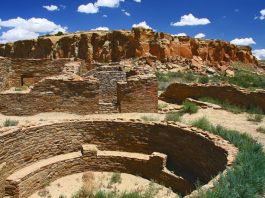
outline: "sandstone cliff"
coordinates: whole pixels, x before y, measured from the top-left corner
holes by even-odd
[[[125,59],[147,57],[155,57],[158,61],[165,62],[173,62],[177,60],[182,60],[189,61],[193,66],[198,67],[203,64],[215,67],[221,69],[233,61],[238,61],[249,64],[258,65],[256,58],[252,55],[250,47],[239,47],[223,41],[217,40],[210,40],[196,39],[188,37],[175,37],[169,34],[161,33],[137,28],[130,31],[123,30],[110,32],[106,31],[96,31],[77,33],[60,36],[53,36],[40,38],[36,40],[26,40],[13,43],[4,44],[0,45],[0,56],[15,58],[49,58],[53,59],[66,58],[80,58],[86,60],[87,63],[100,62],[117,62]]]

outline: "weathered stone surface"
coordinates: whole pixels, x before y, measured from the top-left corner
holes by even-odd
[[[186,98],[192,98],[196,99],[202,97],[211,97],[223,101],[227,101],[233,104],[246,107],[257,106],[261,108],[265,113],[265,91],[255,91],[251,92],[234,86],[228,85],[216,85],[194,84],[190,84],[174,83],[169,85],[165,92],[160,95],[160,99],[167,101],[183,102]]]
[[[23,79],[23,82],[29,83],[32,81],[33,85],[26,91],[16,91],[16,89],[10,89],[0,93],[0,112],[6,115],[32,115],[44,112],[65,112],[81,114],[98,113],[111,113],[126,112],[157,112],[157,102],[158,104],[157,89],[158,85],[154,75],[137,75],[133,77],[126,78],[126,72],[122,71],[120,67],[114,66],[100,66],[96,69],[90,71],[83,77],[79,76],[81,68],[79,62],[70,62],[59,65],[58,74],[61,70],[61,75],[57,75],[41,79],[39,76],[49,74],[45,69],[40,72],[35,72],[34,68],[32,71],[24,65],[21,65],[19,71],[31,71],[32,78],[21,77],[21,72],[16,72],[10,73],[17,78],[7,76],[3,76],[4,87],[8,87],[12,85],[21,85],[19,80]],[[118,82],[128,82],[128,86],[118,87]]]
[[[38,82],[42,79],[46,77],[51,76],[58,75],[62,73],[70,73],[74,74],[81,75],[81,73],[85,73],[87,70],[84,61],[78,60],[80,61],[75,61],[68,59],[48,60],[50,59],[16,59],[2,58],[0,61],[0,90],[6,90],[12,87],[19,87],[25,85],[29,85],[27,86],[33,85]]]
[[[138,58],[148,56],[155,56],[160,62],[174,62],[180,57],[192,60],[195,67],[199,66],[203,63],[205,65],[213,66],[217,68],[228,64],[233,61],[239,61],[250,64],[258,65],[256,58],[252,55],[250,47],[239,47],[223,41],[217,40],[205,40],[186,37],[175,37],[165,33],[153,32],[155,31],[135,28],[130,31],[111,31],[113,32],[99,31],[78,33],[61,36],[56,36],[40,38],[36,40],[18,41],[14,43],[5,44],[0,45],[0,56],[16,58],[51,58],[55,59],[64,58],[79,58],[87,61],[89,66],[94,62],[114,62],[132,58]],[[202,60],[198,62],[198,56]]]
[[[52,180],[67,174],[88,170],[116,171],[133,173],[134,174],[143,172],[143,176],[149,178],[153,178],[164,183],[167,186],[185,193],[189,187],[185,181],[196,182],[198,177],[204,183],[206,183],[219,173],[234,162],[237,149],[231,144],[219,137],[197,129],[184,126],[162,123],[146,123],[130,121],[100,120],[95,120],[91,121],[67,121],[67,122],[31,127],[20,127],[5,131],[2,129],[0,133],[0,164],[6,163],[5,173],[0,175],[0,181],[7,178],[13,173],[28,166],[36,166],[33,164],[45,160],[54,157],[75,152],[79,152],[78,156],[63,160],[58,163],[52,163],[31,173],[22,180],[21,189],[24,185],[24,193],[29,189],[37,189],[46,178],[42,175],[47,175]],[[84,158],[80,160],[82,145],[89,143],[97,144],[98,150],[91,153],[87,151],[83,152]],[[168,163],[165,162],[165,155],[155,153],[148,158],[144,157],[137,158],[133,157],[133,153],[148,155],[154,152],[166,153]],[[6,186],[7,192],[17,192],[13,186],[16,182]],[[113,153],[110,155],[103,151],[118,151],[119,155]],[[164,171],[163,166],[166,164],[167,169],[176,173],[173,174],[168,171]],[[3,194],[3,189],[0,188],[0,194]],[[129,152],[126,154],[121,154],[121,152]],[[25,175],[25,170],[21,172]]]
[[[154,101],[158,101],[158,97],[157,93],[158,91],[158,85],[157,81],[156,76],[152,75],[148,76],[137,76],[129,78],[128,78],[126,82],[120,82],[119,81],[117,90],[118,92],[118,98],[119,110],[121,113],[138,112],[151,112],[156,113],[158,110],[158,102],[154,102]]]

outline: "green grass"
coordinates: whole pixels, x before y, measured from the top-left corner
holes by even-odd
[[[71,196],[71,198],[154,198],[157,194],[160,189],[159,188],[155,186],[154,182],[150,182],[149,186],[144,190],[141,192],[125,192],[119,193],[116,191],[112,191],[108,192],[100,190],[96,192],[92,192],[88,191],[83,188],[81,188],[78,192]]]
[[[168,105],[169,104],[165,103],[160,104],[162,103],[158,104],[158,109],[162,109],[168,107]]]
[[[257,132],[265,134],[265,127],[260,127],[256,129]]]
[[[248,121],[255,122],[257,123],[262,122],[262,121],[264,117],[263,115],[259,114],[250,114],[248,117]]]
[[[17,126],[19,122],[19,121],[16,120],[6,119],[3,124],[4,127]]]
[[[205,191],[207,192],[201,191],[199,197],[206,198],[254,198],[264,194],[265,188],[265,155],[262,146],[259,144],[249,136],[245,134],[241,134],[236,131],[226,129],[220,126],[213,126],[206,118],[202,118],[195,121],[191,124],[198,128],[211,132],[220,136],[232,143],[239,149],[239,153],[236,158],[236,162],[231,169],[228,169],[227,174],[220,177],[219,181],[215,183],[215,187],[211,190]]]
[[[199,107],[195,104],[191,102],[187,101],[184,101],[183,104],[182,108],[182,112],[185,113],[194,114],[198,112]]]
[[[122,182],[121,173],[113,173],[110,179],[110,184],[122,183],[120,182]]]
[[[227,101],[223,101],[209,97],[202,97],[197,99],[204,102],[207,102],[219,105],[220,106],[224,109],[230,112],[237,114],[245,112],[251,114],[263,114],[263,110],[261,108],[254,106],[245,107],[237,105],[232,104]]]
[[[259,89],[265,89],[265,75],[259,75],[254,72],[255,70],[254,68],[249,66],[250,65],[235,63],[231,66],[236,69],[235,70],[235,75],[232,77],[226,76],[224,72],[217,72],[216,74],[208,76],[206,75],[199,74],[192,72],[169,72],[165,73],[157,72],[157,77],[159,84],[159,90],[165,90],[168,85],[175,82],[183,83],[192,83],[190,82],[199,83],[203,83],[203,84],[207,83],[211,84],[224,83],[228,83],[252,90]]]
[[[183,113],[179,112],[175,112],[173,113],[167,113],[165,117],[165,121],[169,121],[180,122],[181,120],[181,116],[182,118]]]
[[[200,78],[199,76],[198,82],[204,84],[209,83],[209,77],[207,76],[201,76]]]
[[[155,121],[159,121],[159,118],[155,116],[149,115],[147,116],[142,116],[141,119],[147,122]]]

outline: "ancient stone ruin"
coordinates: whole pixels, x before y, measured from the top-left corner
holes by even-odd
[[[210,188],[213,181],[212,177],[225,170],[227,166],[231,166],[234,161],[237,150],[234,146],[219,137],[200,130],[181,125],[162,123],[145,123],[135,120],[128,121],[124,120],[87,120],[85,121],[71,121],[40,126],[31,126],[11,129],[3,128],[0,132],[0,197],[26,198],[39,189],[48,181],[53,181],[64,176],[76,173],[88,171],[104,171],[113,172],[117,171],[141,176],[148,179],[152,179],[169,187],[176,192],[186,195],[195,189],[195,183],[198,179],[204,184],[210,183],[204,187]],[[12,144],[6,142],[13,142]]]
[[[0,85],[2,91],[0,94],[0,112],[6,115],[31,115],[43,112],[66,112],[82,114],[97,113],[140,112],[157,112],[157,103],[158,99],[157,92],[157,81],[155,75],[151,73],[147,74],[138,74],[131,76],[122,70],[122,66],[117,63],[110,66],[106,64],[101,65],[97,64],[93,70],[87,71],[84,60],[60,59],[56,60],[42,59],[5,59],[0,59],[1,77]],[[29,86],[28,90],[16,90],[24,86]]]

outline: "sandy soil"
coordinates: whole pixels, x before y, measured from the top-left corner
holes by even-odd
[[[120,182],[114,183],[111,182],[111,178],[113,175],[113,173],[101,172],[88,172],[86,173],[81,173],[68,176],[59,179],[51,183],[45,188],[37,192],[28,198],[57,198],[61,197],[65,198],[69,198],[77,192],[82,188],[92,192],[100,190],[107,192],[116,192],[120,193],[127,192],[136,192],[143,193],[148,190],[152,192],[155,198],[174,198],[179,197],[169,189],[157,184],[153,183],[148,180],[135,176],[128,174],[120,174]]]
[[[197,114],[188,115],[190,114],[185,114],[182,119],[184,123],[189,124],[193,121],[200,118],[205,117],[212,123],[216,125],[220,125],[227,128],[231,129],[236,130],[242,133],[246,133],[250,135],[265,147],[265,134],[257,132],[256,129],[260,127],[265,127],[265,117],[262,122],[258,123],[250,121],[248,121],[248,115],[247,113],[237,114],[233,114],[233,113],[222,110],[216,110],[209,108],[207,109],[200,109]]]

